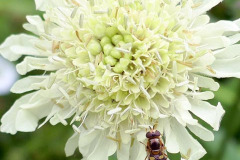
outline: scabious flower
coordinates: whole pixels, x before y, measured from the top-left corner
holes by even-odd
[[[169,153],[180,153],[184,159],[197,160],[204,156],[206,152],[202,146],[191,136],[190,132],[206,141],[212,141],[214,137],[212,132],[199,124],[199,119],[204,121],[217,131],[224,112],[220,102],[216,107],[205,101],[211,99],[215,96],[211,91],[217,91],[220,85],[211,78],[240,77],[240,45],[236,44],[240,39],[240,20],[234,21],[220,21],[212,24],[206,12],[222,1],[220,0],[100,0],[35,0],[37,9],[44,12],[43,19],[38,16],[27,16],[28,23],[23,25],[25,29],[35,34],[35,36],[23,34],[10,36],[0,47],[1,55],[12,62],[25,55],[24,60],[16,66],[18,73],[24,75],[33,70],[44,70],[45,74],[37,76],[29,76],[17,81],[10,91],[17,93],[27,93],[15,102],[9,111],[2,117],[1,131],[14,134],[18,131],[30,132],[50,121],[52,125],[59,123],[72,125],[75,133],[68,141],[65,148],[67,156],[71,156],[78,147],[85,160],[106,160],[116,152],[118,160],[135,160],[144,159],[146,155],[145,146],[138,141],[144,141],[146,130],[149,126],[156,125],[158,130],[165,135],[165,144]],[[45,121],[39,125],[38,121],[45,117]]]

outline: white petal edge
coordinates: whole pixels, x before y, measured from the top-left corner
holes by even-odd
[[[42,83],[44,80],[48,78],[48,76],[29,76],[27,77],[19,80],[12,86],[11,91],[11,92],[16,93],[23,93],[28,91],[35,90],[39,89],[44,86]]]
[[[210,131],[199,124],[195,125],[192,125],[188,124],[187,126],[191,132],[195,134],[197,136],[205,141],[213,141],[214,139],[214,134]]]
[[[206,122],[210,125],[212,126],[215,131],[219,130],[220,123],[225,112],[220,103],[219,102],[217,106],[214,106],[207,102],[199,100],[189,98],[189,102],[191,103],[192,107],[191,112]]]
[[[198,141],[191,136],[188,132],[185,127],[184,127],[180,124],[174,119],[171,119],[171,126],[174,133],[175,133],[177,142],[179,146],[180,152],[183,156],[188,158],[188,160],[198,160],[203,157],[206,153],[205,149],[200,145]]]
[[[38,40],[37,39],[36,37],[24,34],[21,34],[17,35],[12,35],[7,38],[0,46],[0,53],[2,56],[10,61],[15,61],[19,59],[22,55],[37,55],[41,54],[34,48],[34,44],[30,41],[34,40]]]
[[[199,16],[200,15],[206,12],[218,4],[224,0],[201,0],[199,1],[195,0],[192,2],[198,3],[201,5],[199,6],[194,9],[193,10],[193,17]],[[196,5],[198,5],[197,3]]]
[[[64,148],[67,157],[68,157],[74,154],[74,153],[78,146],[79,134],[80,133],[74,133],[67,141],[66,145],[65,146],[65,150]]]

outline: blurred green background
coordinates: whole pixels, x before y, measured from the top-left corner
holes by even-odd
[[[67,127],[60,125],[53,126],[47,124],[40,129],[32,133],[18,133],[15,135],[11,135],[0,133],[0,160],[66,160],[76,160],[81,158],[81,157],[77,150],[73,157],[65,158],[64,147],[66,142],[72,133],[71,125]],[[232,78],[230,79],[223,79],[219,80],[221,87],[218,92],[215,92],[215,99],[210,102],[215,105],[216,105],[219,100],[227,111],[223,119],[220,131],[215,133],[215,142],[204,142],[199,140],[206,149],[208,153],[202,160],[240,160],[240,80]],[[25,32],[22,27],[22,24],[26,22],[25,15],[42,14],[35,10],[34,0],[0,0],[0,42],[1,44],[8,35]],[[225,0],[225,1],[213,9],[208,13],[212,16],[212,21],[216,21],[220,19],[229,20],[240,18],[240,0]],[[0,96],[0,117],[8,110],[13,103],[21,95],[13,94],[9,94],[4,96]],[[179,160],[181,157],[174,155],[170,155],[170,160]],[[109,159],[115,160],[114,156]]]

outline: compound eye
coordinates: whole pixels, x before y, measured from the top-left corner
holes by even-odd
[[[158,136],[157,137],[161,135],[159,131],[156,130],[154,133],[154,136]]]
[[[146,135],[147,138],[151,138],[153,136],[151,132],[147,132]]]

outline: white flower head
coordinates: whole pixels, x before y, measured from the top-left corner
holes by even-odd
[[[214,139],[213,133],[198,123],[198,119],[202,119],[211,126],[214,130],[218,130],[224,111],[220,103],[216,107],[205,101],[215,97],[211,91],[202,92],[200,88],[206,88],[213,91],[217,91],[220,85],[211,78],[240,77],[240,45],[236,44],[240,39],[240,20],[234,21],[221,21],[214,23],[210,23],[210,18],[204,13],[222,1],[219,0],[90,0],[36,0],[36,6],[38,10],[44,11],[44,20],[37,16],[27,16],[28,23],[23,25],[26,30],[33,32],[36,36],[32,36],[24,34],[10,36],[0,47],[1,55],[12,62],[24,55],[26,56],[22,62],[17,65],[18,74],[24,75],[33,70],[42,70],[47,72],[43,75],[37,76],[29,76],[16,82],[10,91],[17,93],[31,92],[18,99],[12,107],[2,118],[1,131],[14,134],[18,131],[27,132],[32,131],[49,121],[53,125],[60,123],[67,126],[69,118],[75,132],[68,141],[65,148],[67,156],[71,156],[78,147],[85,160],[106,160],[116,152],[118,160],[133,160],[144,159],[146,155],[145,148],[139,141],[145,141],[145,129],[153,125],[157,125],[157,129],[165,136],[165,143],[168,153],[180,153],[184,159],[197,160],[204,156],[206,152],[202,146],[189,134],[188,130],[205,141],[210,141]],[[45,121],[39,125],[38,120],[46,117]]]

